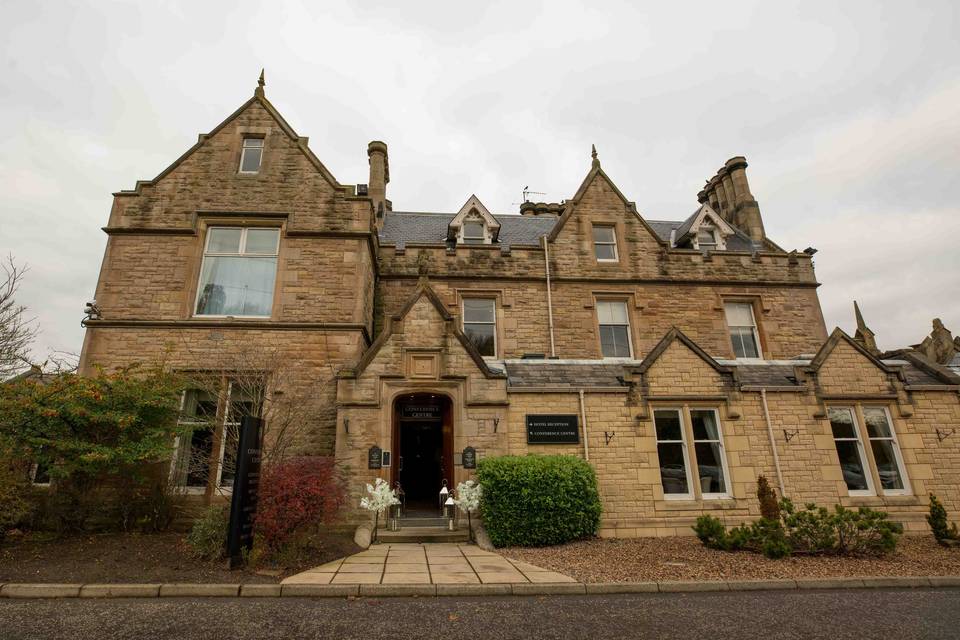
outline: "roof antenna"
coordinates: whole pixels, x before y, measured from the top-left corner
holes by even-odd
[[[519,203],[511,203],[511,206],[518,206],[524,203],[530,202],[529,195],[546,195],[546,192],[539,192],[530,190],[529,186],[525,186],[523,189],[522,194],[523,201]]]

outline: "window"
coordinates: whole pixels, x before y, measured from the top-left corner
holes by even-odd
[[[486,240],[486,233],[484,223],[479,221],[464,221],[462,228],[462,236],[464,244],[484,244]]]
[[[211,227],[208,232],[197,295],[196,316],[236,316],[269,317],[271,313],[276,272],[280,230],[276,228],[245,228]]]
[[[261,164],[264,142],[262,138],[251,138],[243,138],[239,172],[243,174],[255,174],[259,172]]]
[[[716,231],[711,227],[701,227],[697,233],[697,247],[702,250],[706,249],[713,250],[717,248],[718,244],[716,236]]]
[[[240,423],[244,415],[260,415],[260,404],[256,399],[259,395],[248,385],[235,381],[228,381],[224,394],[206,390],[194,389],[184,391],[179,425],[191,427],[192,431],[189,435],[178,437],[175,447],[175,455],[171,476],[177,486],[195,492],[204,492],[210,483],[210,470],[215,464],[217,471],[213,486],[224,488],[232,487],[235,472]],[[218,411],[222,395],[224,400],[223,421]]]
[[[729,497],[729,483],[717,410],[712,408],[684,408],[658,409],[654,411],[654,418],[661,482],[665,499],[692,499],[697,495],[705,499]],[[692,435],[693,449],[687,447],[688,438]],[[690,424],[691,431],[687,431],[686,424]],[[691,476],[692,469],[697,472]]]
[[[831,407],[828,413],[844,481],[850,495],[874,495],[875,480],[879,480],[883,495],[908,495],[909,489],[902,457],[889,413],[885,407],[877,406],[861,407],[865,432],[859,428],[857,413],[854,407]],[[873,463],[876,469],[876,478],[872,474],[868,455],[863,444],[863,433],[869,443]]]
[[[463,330],[466,336],[482,356],[491,357],[496,357],[496,301],[491,298],[463,298]]]
[[[618,261],[618,257],[615,228],[612,226],[593,226],[593,239],[596,259],[600,262],[614,262]]]
[[[191,428],[192,433],[178,437],[176,445],[175,463],[173,473],[176,485],[189,489],[205,489],[208,483],[209,471],[212,456],[218,404],[217,395],[201,390],[186,390],[181,401],[181,412],[180,425]]]
[[[596,305],[602,356],[606,358],[630,358],[632,355],[630,335],[630,326],[628,316],[627,305],[625,301],[597,301]]]
[[[48,485],[51,483],[50,470],[45,463],[38,462],[32,465],[30,477],[32,483],[36,485]]]
[[[864,449],[858,431],[853,410],[849,408],[831,408],[828,413],[837,452],[844,481],[850,495],[873,495],[872,479],[867,472]]]
[[[753,311],[753,305],[749,303],[726,303],[725,308],[726,318],[730,333],[734,353],[736,358],[760,358],[760,342]]]
[[[885,494],[904,494],[908,492],[905,478],[904,467],[901,453],[892,428],[889,413],[885,407],[865,407],[862,409],[868,438],[882,489]]]

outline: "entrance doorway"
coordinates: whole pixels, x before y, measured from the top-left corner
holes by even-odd
[[[393,441],[396,457],[393,474],[393,482],[399,482],[404,492],[407,516],[436,516],[439,511],[439,493],[444,482],[452,489],[453,471],[452,457],[453,433],[451,403],[448,397],[440,394],[419,393],[401,396],[395,401]]]

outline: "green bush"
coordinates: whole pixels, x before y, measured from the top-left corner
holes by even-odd
[[[2,540],[6,532],[22,524],[31,514],[33,507],[27,498],[31,493],[31,488],[24,473],[18,473],[6,464],[0,462],[0,540]]]
[[[225,554],[228,526],[229,508],[221,506],[212,506],[207,508],[201,517],[196,520],[187,538],[187,542],[195,556],[204,559],[215,560],[223,558]]]
[[[483,489],[480,511],[487,531],[495,547],[512,546],[542,546],[558,544],[595,535],[599,527],[601,507],[594,470],[586,461],[572,456],[557,455],[547,456],[528,455],[487,458],[478,463],[477,478]]]
[[[956,523],[949,523],[946,509],[936,496],[931,493],[930,498],[929,514],[927,517],[927,521],[931,529],[936,540],[942,544],[948,544],[953,541],[960,541],[960,535]]]
[[[854,511],[837,505],[833,512],[809,503],[801,510],[796,510],[790,500],[784,498],[779,505],[781,516],[779,520],[763,518],[751,524],[743,524],[727,531],[720,520],[711,516],[699,516],[693,530],[706,547],[727,551],[744,550],[761,553],[771,558],[779,558],[794,554],[878,555],[894,551],[903,526],[889,520],[887,513],[865,508]]]

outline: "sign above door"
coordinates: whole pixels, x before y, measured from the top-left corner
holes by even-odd
[[[442,413],[440,404],[411,403],[413,404],[404,404],[400,405],[400,418],[406,420],[438,420],[442,419]]]

